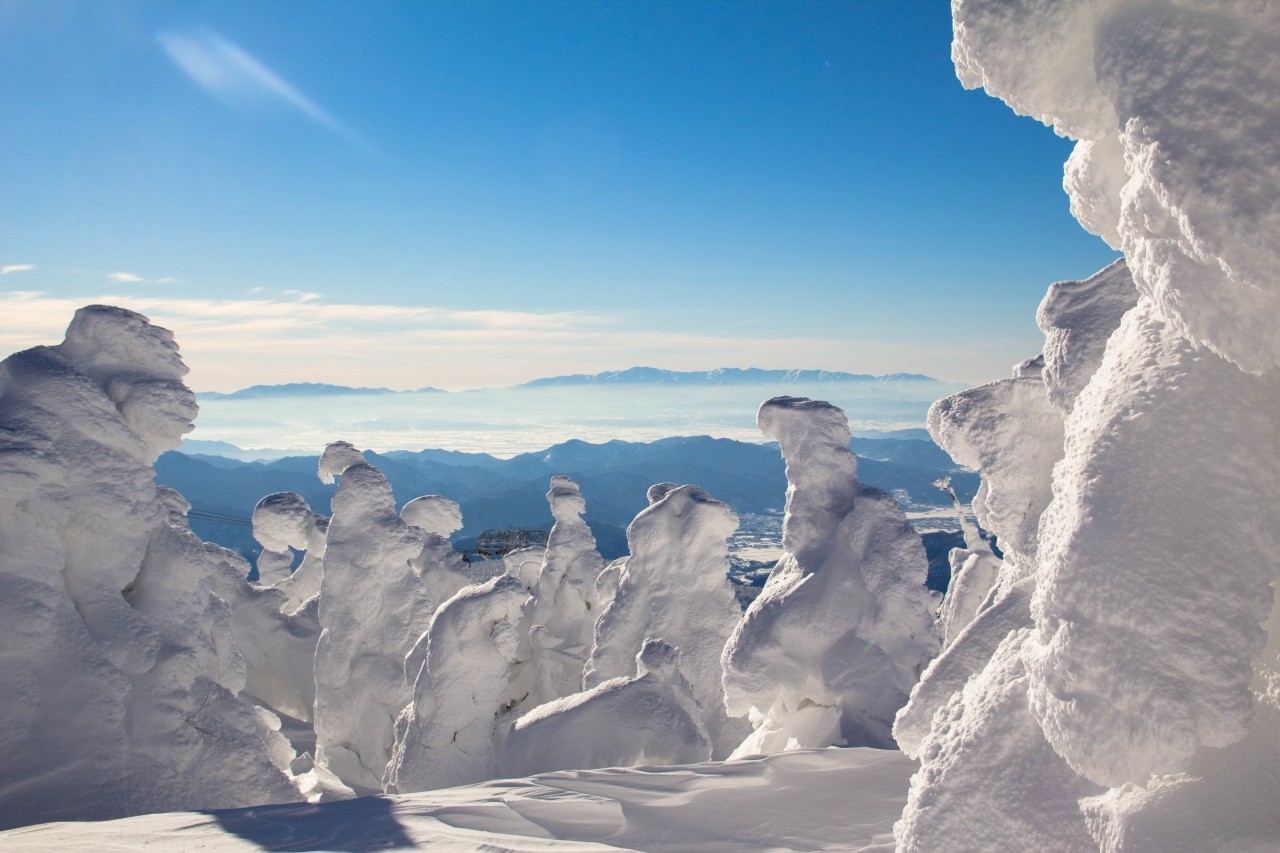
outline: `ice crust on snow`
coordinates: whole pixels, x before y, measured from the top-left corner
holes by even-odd
[[[683,675],[681,651],[662,640],[645,638],[635,659],[634,674],[609,679],[586,691],[547,703],[520,717],[502,746],[501,772],[506,776],[520,776],[556,770],[677,764],[708,760],[713,750],[694,691]]]
[[[891,746],[891,722],[926,664],[939,648],[926,582],[927,566],[923,546],[893,497],[858,482],[845,413],[825,402],[781,396],[764,403],[757,416],[762,432],[780,443],[789,482],[783,528],[784,554],[733,633],[723,653],[727,712],[750,717],[759,737],[745,742],[735,756],[765,749],[822,746],[843,741],[851,745]]]
[[[237,698],[246,681],[246,663],[237,647],[235,609],[251,592],[244,580],[249,567],[236,554],[199,541],[185,526],[186,503],[176,493],[156,488],[150,464],[160,452],[177,446],[196,412],[194,396],[181,381],[186,372],[171,334],[131,311],[101,305],[78,309],[62,344],[16,353],[0,364],[0,590],[0,678],[7,694],[0,708],[0,826],[73,818],[102,818],[164,809],[214,807],[291,800],[298,794],[281,767],[293,752],[274,731],[270,717]]]
[[[595,626],[594,644],[582,684],[591,689],[609,679],[630,676],[636,672],[638,655],[648,637],[659,637],[680,650],[680,668],[701,708],[698,716],[712,740],[715,758],[726,758],[751,730],[744,719],[730,719],[725,708],[721,652],[742,615],[729,580],[728,539],[738,527],[738,518],[731,508],[695,486],[664,483],[648,489],[649,507],[639,513],[627,529],[629,557],[621,564],[616,589]]]
[[[1272,804],[1280,793],[1280,709],[1275,592],[1279,490],[1276,417],[1280,351],[1275,270],[1280,232],[1280,161],[1273,127],[1280,112],[1280,5],[1268,2],[1078,2],[959,0],[954,4],[956,68],[966,85],[979,86],[1078,141],[1063,181],[1081,224],[1125,251],[1126,263],[1050,290],[1038,318],[1047,335],[1043,394],[1063,415],[1063,440],[1031,552],[1022,550],[1021,579],[1004,588],[930,668],[898,722],[899,741],[923,760],[896,833],[901,850],[933,850],[978,826],[977,848],[1053,844],[1058,849],[1188,850],[1273,848],[1280,831]],[[1009,506],[1034,504],[1030,478],[1003,484]],[[1010,433],[993,448],[1013,446]]]

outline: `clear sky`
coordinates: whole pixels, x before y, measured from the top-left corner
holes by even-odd
[[[142,311],[177,332],[198,390],[302,380],[395,387],[503,385],[545,375],[646,365],[691,370],[744,366],[920,373],[975,383],[1006,375],[1010,364],[1039,350],[1033,310],[1051,280],[1087,276],[1116,256],[1071,219],[1060,176],[1071,144],[978,92],[963,91],[951,68],[949,5],[939,0],[850,0],[846,2],[300,2],[0,2],[0,349],[55,342],[75,305],[106,300]]]

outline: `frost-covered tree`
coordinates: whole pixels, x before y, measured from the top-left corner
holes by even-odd
[[[827,402],[780,396],[762,404],[756,420],[764,434],[780,443],[789,482],[783,528],[783,555],[726,646],[723,661],[728,712],[749,716],[756,730],[734,755],[834,744],[889,746],[892,719],[939,645],[926,582],[927,564],[922,544],[894,497],[859,482],[845,414]]]
[[[498,766],[494,742],[499,716],[513,703],[510,688],[513,669],[519,662],[523,609],[530,596],[517,577],[503,574],[483,584],[467,586],[438,608],[422,641],[422,665],[414,680],[413,700],[397,720],[395,748],[386,770],[386,791],[401,793],[462,785],[496,777]]]
[[[247,678],[245,663],[237,648],[234,608],[246,585],[247,564],[234,553],[199,541],[185,526],[185,503],[175,493],[155,487],[151,464],[160,453],[177,446],[197,412],[193,393],[181,381],[186,372],[172,334],[130,310],[92,305],[76,312],[62,344],[18,352],[0,364],[0,624],[0,679],[6,694],[0,706],[0,826],[64,819],[96,819],[152,811],[235,806],[297,799],[298,792],[282,769],[293,752],[274,730],[279,720],[237,698]]]
[[[288,594],[290,611],[299,609],[308,601],[319,595],[329,519],[313,512],[303,497],[293,492],[279,492],[263,497],[255,507],[252,516],[253,536],[263,549],[257,561],[260,585],[277,587]],[[296,569],[292,569],[294,558],[293,551],[303,551],[303,558]]]
[[[712,750],[710,738],[701,722],[702,711],[687,680],[681,675],[681,651],[660,640],[644,639],[635,661],[634,674],[610,679],[586,691],[544,704],[518,719],[504,742],[500,769],[505,776],[520,776],[557,770],[690,763],[709,760]]]
[[[533,590],[531,626],[542,626],[532,637],[532,666],[536,671],[530,694],[520,705],[526,709],[556,698],[578,692],[582,686],[583,669],[591,649],[594,625],[600,613],[593,608],[595,582],[604,566],[593,535],[583,518],[585,503],[578,485],[565,476],[552,477],[547,497],[555,521],[549,534],[538,578]]]
[[[394,496],[386,478],[348,443],[331,443],[320,460],[321,479],[341,476],[332,502],[333,516],[328,527],[318,616],[322,627],[315,660],[316,694],[314,717],[318,763],[357,791],[379,791],[391,755],[395,720],[412,698],[412,682],[406,679],[406,658],[428,625],[437,606],[467,582],[454,571],[461,561],[442,537],[405,521],[396,513]],[[410,512],[416,519],[439,518],[439,512]]]
[[[1063,456],[1053,472],[1052,499],[1039,522],[1037,561],[1021,582],[1030,626],[1004,634],[988,663],[948,703],[919,747],[923,764],[896,832],[901,849],[935,849],[953,838],[962,818],[1004,807],[1003,820],[975,842],[980,847],[1020,846],[1037,837],[1055,837],[1059,849],[1244,849],[1273,844],[1280,831],[1275,767],[1280,764],[1280,674],[1274,592],[1280,536],[1280,443],[1275,426],[1280,356],[1279,287],[1280,162],[1271,128],[1280,116],[1274,93],[1280,83],[1280,9],[1274,3],[967,0],[954,4],[956,65],[961,78],[1078,140],[1064,181],[1080,223],[1124,251],[1136,296],[1100,346],[1093,331],[1079,354],[1068,336],[1058,355],[1066,377],[1049,368],[1053,347],[1046,348],[1045,396],[1065,414]],[[1091,307],[1078,318],[1058,309],[1049,326],[1070,330],[1103,313]],[[964,649],[995,605],[974,622],[947,652]]]
[[[728,505],[721,503],[696,486],[663,483],[648,490],[649,507],[638,514],[626,531],[630,555],[622,564],[615,592],[595,627],[594,646],[585,672],[584,687],[592,688],[611,678],[630,676],[636,671],[637,656],[647,637],[658,636],[680,650],[680,668],[700,706],[700,718],[712,741],[715,758],[726,758],[751,730],[745,720],[729,718],[725,709],[721,657],[725,644],[742,616],[728,577],[728,539],[738,527],[738,518]]]

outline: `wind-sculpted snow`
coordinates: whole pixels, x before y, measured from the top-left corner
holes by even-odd
[[[1138,290],[1152,299],[1173,333],[1200,341],[1250,372],[1268,369],[1280,360],[1280,285],[1275,278],[1280,256],[1280,139],[1274,132],[1280,106],[1273,94],[1280,86],[1280,6],[1256,0],[1167,0],[1151,4],[1114,0],[963,0],[954,4],[955,32],[953,55],[961,81],[970,88],[983,87],[1018,111],[1037,118],[1078,142],[1066,183],[1078,220],[1125,252]]]
[[[682,674],[683,659],[680,650],[661,640],[645,638],[634,661],[634,674],[610,679],[583,692],[539,706],[519,719],[505,740],[501,762],[502,775],[518,776],[555,770],[676,764],[708,760],[713,746],[701,719],[703,712],[695,698],[694,690]]]
[[[1244,736],[1250,720],[1252,664],[1267,640],[1261,626],[1272,610],[1275,564],[1264,556],[1280,553],[1280,531],[1267,520],[1280,518],[1280,448],[1275,423],[1280,384],[1274,377],[1255,377],[1174,333],[1145,298],[1117,330],[1094,382],[1083,392],[1068,423],[1067,453],[1055,480],[1056,498],[1044,521],[1040,583],[1032,606],[1038,630],[1023,652],[1030,675],[1031,706],[1052,746],[1078,771],[1100,784],[1144,783],[1150,774],[1179,771],[1200,746],[1223,747]]]
[[[635,674],[637,657],[647,637],[658,636],[680,649],[681,668],[701,709],[698,716],[712,740],[715,758],[726,758],[751,730],[745,720],[730,719],[725,712],[721,654],[742,614],[728,578],[728,539],[738,527],[738,518],[727,504],[721,503],[696,486],[660,484],[649,489],[650,506],[639,514],[627,529],[630,556],[624,561],[612,599],[596,624],[594,645],[583,683],[590,689],[610,679]]]
[[[555,522],[548,536],[547,545],[534,591],[531,625],[542,627],[533,645],[533,667],[538,672],[531,693],[521,705],[526,710],[550,700],[578,692],[582,687],[583,669],[591,650],[594,625],[600,613],[594,606],[595,581],[604,567],[604,560],[597,551],[594,537],[582,517],[586,506],[578,485],[566,477],[554,476],[547,497]]]
[[[278,492],[262,498],[255,507],[252,518],[254,539],[264,548],[257,561],[260,584],[279,588],[289,596],[289,610],[294,611],[319,594],[329,519],[315,513],[301,496],[292,492]],[[303,559],[296,569],[291,569],[294,559],[293,550],[304,552]]]
[[[727,709],[733,715],[749,715],[757,732],[734,754],[843,743],[890,746],[892,720],[926,664],[939,648],[926,582],[927,565],[923,547],[893,497],[858,483],[845,414],[827,402],[779,396],[761,405],[757,420],[765,435],[778,441],[787,464],[788,491],[783,530],[784,555],[730,639],[723,656]]]
[[[966,546],[952,549],[948,556],[951,569],[951,575],[938,618],[943,647],[949,646],[966,626],[972,622],[996,583],[1002,562],[968,517],[958,497],[949,484],[944,484],[953,501]]]
[[[1035,559],[1004,598],[988,606],[931,667],[899,720],[900,739],[923,759],[896,837],[902,850],[935,850],[980,825],[976,847],[1153,850],[1260,849],[1274,847],[1280,827],[1271,804],[1280,794],[1280,670],[1274,590],[1280,509],[1280,438],[1275,427],[1279,377],[1280,144],[1273,130],[1280,115],[1280,4],[1240,0],[1133,3],[1116,0],[956,0],[954,55],[961,78],[1079,140],[1064,181],[1080,223],[1124,251],[1137,296],[1129,293],[1116,265],[1083,283],[1055,286],[1038,317],[1046,332],[1045,393],[1065,416],[1061,459],[1053,470],[1052,499],[1038,519]],[[1000,634],[1001,642],[983,668],[946,702],[939,702]],[[1031,593],[1028,627],[1008,631],[1017,622],[1021,589]],[[1008,507],[1033,498],[1014,482]]]
[[[384,475],[349,444],[338,442],[327,448],[320,464],[321,477],[341,476],[332,502],[333,516],[328,527],[319,605],[320,635],[315,658],[316,688],[315,723],[318,763],[354,789],[380,790],[393,744],[395,719],[412,699],[412,684],[406,680],[405,661],[429,623],[437,606],[467,583],[459,557],[442,537],[405,522],[396,514],[394,496]]]
[[[468,586],[439,607],[423,640],[425,644],[422,667],[416,675],[413,700],[397,720],[395,749],[386,771],[386,789],[391,792],[410,792],[468,784],[496,777],[498,765],[493,743],[499,714],[515,702],[509,691],[512,670],[519,661],[522,614],[529,593],[516,577],[502,574],[481,585]]]
[[[233,610],[249,567],[234,553],[198,541],[184,526],[185,501],[155,486],[150,464],[163,450],[177,446],[195,414],[194,397],[181,381],[186,372],[171,334],[129,310],[94,305],[77,311],[62,345],[18,352],[0,364],[0,611],[0,679],[6,694],[0,709],[0,826],[49,820],[101,818],[160,809],[213,807],[290,800],[299,795],[280,768],[293,752],[274,731],[271,717],[236,698],[246,679],[245,662],[237,650]]]
[[[463,526],[461,510],[456,502],[439,495],[428,495],[416,498],[406,504],[401,511],[401,517],[405,522],[441,537],[446,538]]]
[[[1139,296],[1125,262],[1121,259],[1085,281],[1062,281],[1051,285],[1038,310],[1037,323],[1045,335],[1043,378],[1049,398],[1065,415],[1069,414],[1081,392],[1101,364],[1107,342],[1118,327],[1124,314],[1135,306]]]

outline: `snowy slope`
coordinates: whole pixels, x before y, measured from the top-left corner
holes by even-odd
[[[889,849],[891,828],[905,801],[907,782],[916,765],[892,750],[833,749],[790,752],[758,759],[660,768],[564,772],[396,797],[374,797],[317,805],[298,804],[216,812],[159,814],[99,823],[57,823],[0,833],[0,848],[12,851],[81,849],[108,850],[138,849],[223,851],[261,849],[360,850],[415,846],[442,851],[553,851],[624,850],[747,853],[756,851]]]

